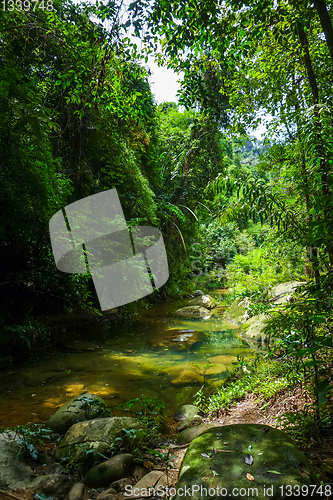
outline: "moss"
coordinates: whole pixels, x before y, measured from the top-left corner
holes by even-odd
[[[176,488],[190,488],[195,485],[199,491],[191,491],[193,500],[209,498],[221,498],[221,493],[216,495],[217,487],[224,488],[229,492],[224,497],[230,499],[239,498],[239,488],[246,488],[246,500],[255,500],[269,498],[264,493],[264,489],[273,486],[273,494],[270,498],[281,498],[280,485],[299,486],[303,485],[318,484],[315,472],[306,457],[286,434],[277,429],[257,424],[239,424],[212,428],[202,433],[192,441],[185,455]],[[251,466],[246,463],[244,458],[250,454],[254,460]],[[253,475],[254,481],[246,475]],[[257,488],[258,492],[250,488]]]

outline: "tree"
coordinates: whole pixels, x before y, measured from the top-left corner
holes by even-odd
[[[260,120],[259,114],[264,110],[276,117],[271,125],[277,137],[278,125],[283,137],[287,134],[291,144],[297,143],[303,159],[299,171],[300,183],[296,186],[295,195],[302,193],[307,212],[308,227],[302,234],[303,242],[309,246],[318,278],[318,266],[315,247],[321,244],[332,263],[332,244],[331,240],[332,210],[330,198],[331,180],[329,175],[331,155],[327,139],[331,126],[324,110],[332,107],[328,81],[332,81],[332,68],[327,48],[330,40],[328,20],[322,2],[315,3],[316,11],[306,1],[296,2],[265,0],[259,2],[251,0],[229,0],[220,4],[207,0],[199,3],[177,0],[167,4],[157,0],[150,3],[148,10],[141,9],[141,19],[146,18],[152,37],[158,35],[162,40],[163,51],[170,65],[185,72],[182,94],[183,102],[188,105],[197,104],[204,114],[227,117],[223,121],[225,128],[235,133],[244,133],[251,126],[255,126]],[[200,90],[204,87],[206,60],[213,69],[214,78],[221,82],[217,92],[223,96],[223,101],[204,99]],[[326,20],[326,45],[321,37],[324,16]],[[285,204],[273,204],[276,213],[272,220],[277,220],[278,212]],[[131,4],[137,13],[142,2],[138,1]],[[267,212],[268,205],[260,208],[262,214]],[[259,191],[244,190],[252,196]],[[295,216],[288,219],[290,223],[298,217],[296,210]],[[259,197],[261,204],[266,197]]]
[[[155,105],[147,78],[147,71],[140,65],[135,48],[125,39],[121,40],[118,13],[119,5],[113,4],[92,6],[55,2],[55,10],[2,12],[0,28],[1,35],[0,62],[1,81],[0,86],[0,148],[1,156],[0,175],[3,188],[0,194],[0,205],[3,216],[0,227],[1,281],[0,285],[3,313],[0,322],[10,328],[1,340],[9,348],[22,337],[33,335],[33,329],[23,326],[31,318],[51,311],[72,310],[80,305],[93,312],[96,300],[87,276],[67,275],[56,271],[50,245],[48,223],[52,215],[67,204],[105,189],[117,188],[129,223],[144,221],[151,223],[157,222],[155,196],[152,188],[156,182],[157,164],[156,154]],[[98,22],[91,20],[92,13],[102,19],[108,16],[113,27],[109,32]]]

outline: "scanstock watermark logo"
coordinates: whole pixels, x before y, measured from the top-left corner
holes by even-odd
[[[102,312],[134,301],[150,294],[156,289],[160,288],[168,279],[169,275],[167,257],[162,234],[157,228],[148,226],[136,226],[128,227],[123,212],[116,188],[81,199],[71,204],[54,214],[49,223],[51,243],[56,265],[59,270],[68,273],[85,273],[89,270],[93,280]]]

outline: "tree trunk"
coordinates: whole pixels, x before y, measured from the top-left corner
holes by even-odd
[[[302,113],[297,92],[297,84],[295,79],[295,75],[293,75],[293,94],[295,110],[297,133],[297,140],[300,146],[301,152],[301,169],[304,186],[304,192],[308,223],[310,232],[310,224],[312,220],[312,217],[310,213],[310,187],[309,174],[307,170],[306,163],[305,151],[302,145],[302,127],[300,122],[300,118]],[[305,274],[311,277],[315,276],[316,281],[319,285],[320,278],[319,263],[316,248],[310,243],[307,249],[308,255],[305,266]],[[309,235],[309,240],[311,241],[311,235]],[[312,263],[312,270],[310,264],[310,263]]]
[[[326,5],[325,0],[314,0],[314,5],[318,13],[320,19],[321,25],[325,34],[327,44],[332,61],[333,63],[333,29],[331,20]]]
[[[299,24],[298,28],[299,38],[303,51],[303,56],[308,78],[312,93],[312,102],[314,106],[314,113],[316,133],[318,140],[316,150],[318,157],[320,160],[320,168],[322,200],[324,219],[327,220],[332,219],[327,208],[327,202],[329,201],[330,191],[328,187],[328,171],[324,148],[323,144],[322,133],[319,110],[318,108],[319,100],[319,91],[309,51],[309,46],[307,37],[303,27]],[[333,267],[333,248],[328,245],[328,253],[330,264]]]

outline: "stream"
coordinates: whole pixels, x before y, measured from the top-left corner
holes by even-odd
[[[0,371],[0,391],[2,402],[0,410],[0,426],[5,427],[23,424],[44,422],[66,401],[85,392],[92,392],[102,397],[115,416],[125,412],[116,408],[134,398],[157,398],[165,403],[165,414],[170,420],[180,405],[192,403],[195,395],[201,387],[219,388],[233,368],[238,354],[246,358],[253,352],[246,343],[235,336],[235,327],[216,314],[208,319],[184,319],[176,316],[175,311],[189,302],[186,300],[155,305],[138,318],[125,325],[109,321],[105,323],[89,325],[70,334],[66,333],[61,349],[50,352],[41,352],[34,361],[28,360],[21,365]]]

